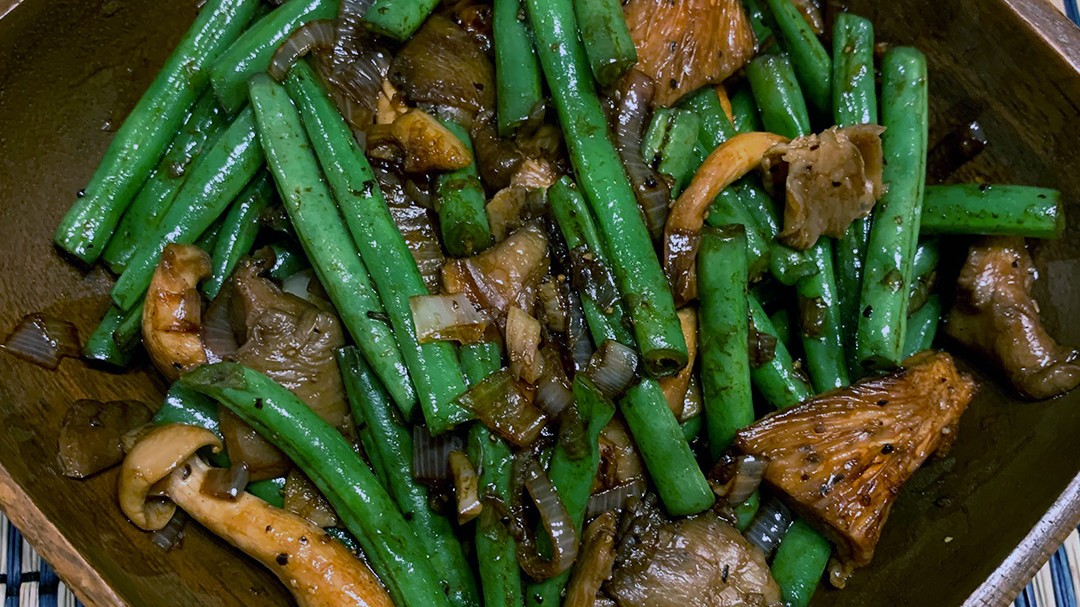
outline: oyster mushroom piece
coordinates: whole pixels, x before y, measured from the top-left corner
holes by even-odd
[[[145,348],[156,368],[172,382],[181,374],[205,363],[206,357],[202,336],[202,300],[197,288],[198,282],[211,275],[210,257],[199,247],[192,245],[168,244],[163,252],[148,289],[141,322]]]
[[[839,559],[857,568],[870,562],[882,527],[901,488],[932,453],[946,451],[955,438],[958,422],[977,388],[971,377],[958,371],[950,355],[926,350],[906,360],[902,369],[887,376],[863,380],[850,387],[825,393],[794,407],[767,416],[736,434],[735,445],[743,453],[771,460],[763,480],[781,494],[791,508],[812,523],[837,545]]]
[[[1080,382],[1080,355],[1072,348],[1058,344],[1041,324],[1038,303],[1030,292],[1037,273],[1022,238],[1005,237],[991,237],[972,247],[958,279],[956,302],[948,317],[945,332],[1002,368],[1015,388],[1025,397],[1036,399],[1048,398],[1073,390]]]
[[[784,228],[778,237],[787,245],[802,250],[812,247],[822,234],[837,238],[842,237],[852,222],[869,214],[876,202],[887,190],[882,180],[883,159],[881,138],[884,128],[876,125],[858,125],[850,127],[832,127],[819,134],[813,134],[774,146],[765,154],[763,168],[786,188],[786,201],[784,215]]]

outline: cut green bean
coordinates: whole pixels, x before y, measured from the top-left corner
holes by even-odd
[[[758,132],[764,128],[759,115],[757,104],[749,87],[744,84],[735,89],[734,93],[730,95],[730,100],[734,119],[733,123],[736,133]]]
[[[394,603],[406,607],[449,607],[450,603],[443,591],[429,559],[427,547],[420,542],[392,499],[342,435],[285,388],[264,375],[233,363],[216,363],[202,366],[182,377],[180,384],[215,399],[228,408],[285,453],[313,482],[331,504],[348,530],[356,537],[373,570],[387,588]]]
[[[759,51],[767,52],[771,51],[775,52],[776,44],[774,29],[776,26],[775,22],[761,4],[761,0],[742,0],[744,6],[756,39]]]
[[[666,139],[662,148],[660,156],[661,160],[657,168],[659,172],[670,177],[672,181],[671,193],[673,197],[678,195],[690,181],[698,167],[695,161],[695,144],[698,140],[701,121],[697,113],[692,111],[676,109],[673,113],[666,135]]]
[[[927,186],[922,208],[920,234],[948,234],[1003,235],[1051,239],[1060,238],[1065,228],[1065,216],[1059,190],[1026,186],[975,184],[957,184],[940,186]]]
[[[578,38],[572,0],[527,0],[526,4],[543,70],[562,126],[572,163],[581,181],[581,188],[594,213],[605,250],[611,261],[617,284],[630,317],[646,374],[653,376],[671,375],[684,367],[688,359],[687,349],[676,314],[673,297],[618,154],[610,140],[606,117],[600,104],[581,42]]]
[[[847,359],[843,337],[843,325],[837,298],[837,289],[833,266],[831,239],[821,238],[809,251],[819,272],[800,280],[796,286],[800,315],[800,335],[809,375],[815,391],[819,393],[846,386],[850,383],[847,366]]]
[[[654,379],[645,378],[637,385],[629,389],[623,397],[619,406],[665,509],[674,516],[695,514],[709,508],[714,503],[714,496],[659,385]]]
[[[747,500],[735,507],[736,523],[736,528],[741,531],[745,531],[749,526],[757,512],[760,505],[760,494],[756,490]]]
[[[509,137],[543,105],[544,101],[541,85],[540,68],[528,24],[518,17],[523,11],[522,0],[494,0],[492,24],[494,41],[498,130],[501,137]]]
[[[127,311],[122,310],[115,305],[111,305],[85,344],[82,352],[86,359],[105,363],[120,368],[126,367],[130,362],[133,354],[141,339],[141,323],[143,307],[140,303]]]
[[[909,303],[908,291],[912,275],[925,182],[928,129],[928,92],[926,58],[922,53],[911,47],[895,47],[886,53],[882,61],[882,124],[886,129],[882,141],[885,164],[883,179],[890,187],[875,206],[873,223],[868,244],[856,342],[859,363],[865,368],[885,369],[895,367],[900,363]]]
[[[578,374],[573,382],[574,407],[584,431],[582,436],[576,437],[570,440],[581,440],[587,450],[584,454],[570,454],[561,437],[555,447],[549,469],[550,480],[561,499],[579,536],[583,528],[586,509],[600,461],[599,434],[614,416],[614,406],[584,374]],[[526,604],[535,607],[558,604],[570,574],[569,570],[546,580],[529,585],[526,591]]]
[[[274,255],[274,263],[267,271],[267,275],[277,280],[283,280],[309,267],[302,251],[298,251],[291,245],[275,243],[268,246]]]
[[[748,349],[748,269],[745,231],[736,225],[717,229],[710,228],[702,231],[697,260],[699,303],[699,357],[706,426],[711,461],[716,461],[730,445],[737,431],[755,421]]]
[[[594,76],[601,86],[610,86],[637,63],[637,53],[626,22],[620,0],[573,0],[580,35]]]
[[[913,262],[912,279],[909,286],[909,294],[908,313],[909,317],[919,310],[925,303],[935,280],[937,267],[940,259],[940,244],[935,238],[922,241],[916,250]]]
[[[344,324],[378,376],[408,419],[416,404],[417,397],[390,327],[383,319],[385,314],[368,274],[326,183],[303,127],[299,113],[284,88],[265,75],[256,75],[250,83],[252,105],[255,109],[260,139],[287,212],[302,246],[316,274],[339,313]]]
[[[681,423],[682,433],[688,443],[692,444],[699,437],[704,426],[704,415],[701,414],[697,414]]]
[[[659,161],[661,149],[665,140],[673,112],[672,108],[660,107],[654,111],[642,139],[642,156],[646,163],[653,166]]]
[[[152,420],[153,424],[160,426],[171,424],[180,424],[189,425],[205,429],[216,435],[219,439],[224,440],[220,426],[218,404],[211,398],[180,383],[174,383],[166,394],[161,406],[155,414]]]
[[[467,167],[441,174],[436,179],[436,195],[435,199],[443,245],[450,254],[456,257],[469,257],[493,245],[493,238],[485,208],[486,196],[474,161]],[[451,120],[441,121],[471,152],[472,146],[468,131],[459,124]]]
[[[802,520],[796,520],[782,539],[770,567],[773,578],[779,587],[785,604],[791,607],[807,607],[826,568],[831,552],[831,544]]]
[[[735,190],[728,188],[721,193],[710,207],[706,219],[706,225],[717,228],[727,225],[735,224],[743,226],[747,250],[748,266],[748,274],[751,280],[755,280],[768,269],[770,262],[770,249],[769,242],[757,223],[739,198]]]
[[[432,566],[442,582],[451,603],[456,606],[480,605],[479,594],[462,546],[450,521],[430,508],[428,489],[412,476],[413,442],[410,429],[398,416],[389,396],[356,347],[347,347],[339,350],[337,357],[351,410],[367,454],[377,453],[387,480],[386,486],[414,533],[427,550]]]
[[[519,607],[523,605],[523,584],[516,553],[516,543],[507,525],[497,511],[494,503],[511,504],[511,486],[513,455],[508,445],[480,424],[474,424],[469,432],[468,450],[469,458],[478,469],[481,498],[487,500],[476,524],[475,546],[477,561],[483,565],[479,569],[484,603],[485,607]]]
[[[127,310],[141,300],[149,285],[163,250],[170,243],[193,244],[225,211],[263,165],[264,156],[256,136],[254,113],[250,108],[245,108],[207,151],[194,162],[173,203],[163,218],[159,227],[144,241],[114,286],[111,295],[114,302],[121,308]]]
[[[197,247],[201,249],[209,255],[212,254],[218,240],[218,237],[221,231],[224,217],[220,214],[210,226],[197,238],[193,244]]]
[[[902,359],[906,359],[916,353],[931,348],[940,323],[942,312],[942,307],[939,295],[930,295],[922,307],[911,315],[908,321],[906,332],[904,349],[902,353]]]
[[[242,257],[249,254],[258,234],[260,216],[273,200],[273,185],[269,175],[262,173],[254,178],[232,204],[222,223],[222,228],[211,256],[212,275],[203,285],[203,291],[207,298],[212,300],[216,297]]]
[[[365,15],[364,19],[373,31],[400,41],[405,41],[419,28],[438,4],[438,0],[375,0]]]
[[[706,154],[710,153],[716,147],[736,134],[736,129],[725,114],[714,86],[706,86],[699,89],[682,100],[680,104],[695,112],[700,117],[700,129],[698,133],[698,143],[706,149]]]
[[[805,99],[797,81],[791,61],[786,55],[764,55],[753,59],[747,67],[747,75],[754,98],[761,112],[762,121],[766,130],[793,139],[811,133],[811,127]]]
[[[263,480],[250,483],[246,488],[247,492],[261,499],[271,505],[278,508],[284,508],[284,493],[285,477],[278,477],[276,478]]]
[[[827,113],[831,110],[832,68],[829,53],[824,47],[805,18],[791,0],[765,0],[775,21],[781,45],[790,56],[795,73],[807,99],[814,108],[823,113]]]
[[[771,314],[769,317],[775,331],[778,341],[788,347],[789,351],[793,348],[793,343],[792,339],[795,333],[790,312],[787,308],[780,308]]]
[[[502,367],[502,355],[500,345],[496,342],[481,342],[462,345],[459,352],[460,359],[467,383],[471,386],[477,384]]]
[[[769,244],[769,269],[772,275],[785,285],[792,286],[799,280],[817,272],[818,268],[807,252],[795,250],[781,243],[777,237],[780,231],[780,217],[776,204],[757,182],[744,178],[730,188],[742,203],[761,231],[763,237]]]
[[[305,63],[297,63],[286,78],[286,87],[300,111],[310,141],[362,259],[387,314],[403,359],[411,377],[429,430],[437,435],[470,418],[469,414],[453,402],[465,391],[464,377],[452,344],[445,341],[418,342],[409,298],[430,295],[413,257],[390,212],[374,174],[349,127],[319,82],[313,70]]]
[[[591,213],[581,193],[569,177],[564,176],[548,189],[548,198],[551,211],[570,250],[585,248],[601,266],[610,270],[611,266],[601,244],[601,240]],[[582,308],[592,337],[595,344],[601,344],[608,339],[633,347],[634,339],[625,322],[626,316],[622,301],[616,301],[607,309],[602,308],[585,293],[581,293]]]
[[[878,115],[874,63],[874,33],[872,24],[867,20],[850,13],[842,13],[837,16],[833,30],[833,119],[837,126],[843,127],[861,124],[878,124]],[[872,218],[868,216],[853,221],[842,237],[833,243],[836,274],[837,295],[844,331],[844,344],[855,344],[866,252]],[[852,379],[862,376],[863,371],[857,360],[856,348],[850,346],[845,349],[848,369]]]
[[[167,150],[127,209],[102,255],[102,259],[114,273],[121,274],[146,237],[153,233],[171,204],[180,188],[191,164],[205,149],[210,147],[228,124],[228,120],[211,91],[207,89],[201,96]]]
[[[258,0],[209,0],[199,13],[194,23],[180,41],[142,97],[121,125],[89,183],[61,221],[53,238],[57,246],[85,263],[92,263],[100,256],[127,208],[165,152],[207,84],[206,69],[243,31],[258,4]]]
[[[775,351],[771,359],[756,367],[751,364],[751,378],[754,385],[766,400],[778,409],[789,408],[813,396],[813,391],[805,379],[796,371],[792,357],[786,346],[779,340],[775,328],[756,297],[751,294],[748,298],[751,319],[754,330],[758,333],[773,337],[776,341]]]
[[[276,51],[295,30],[307,22],[323,19],[335,19],[338,11],[338,0],[292,0],[283,3],[257,22],[233,43],[209,69],[210,78],[214,91],[223,107],[232,112],[239,110],[247,100],[247,83],[251,76],[267,70]]]

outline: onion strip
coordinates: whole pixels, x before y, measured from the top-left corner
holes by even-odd
[[[568,570],[576,558],[579,548],[578,533],[565,506],[548,476],[535,459],[519,457],[514,460],[513,475],[513,493],[521,538],[517,545],[518,560],[521,567],[534,580],[541,581],[558,575]],[[521,488],[527,490],[539,513],[541,525],[550,540],[552,558],[546,560],[540,556],[535,538],[521,521]]]

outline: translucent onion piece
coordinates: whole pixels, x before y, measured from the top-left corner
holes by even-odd
[[[452,474],[449,461],[450,452],[463,449],[463,441],[456,435],[444,434],[438,437],[432,437],[426,427],[421,425],[414,425],[413,430],[413,478],[426,481],[445,480],[452,478]]]
[[[538,581],[553,577],[569,569],[578,555],[579,537],[565,506],[546,473],[535,459],[520,457],[514,461],[514,500],[520,502],[522,486],[527,490],[539,513],[541,524],[550,541],[552,557],[548,560],[542,559],[537,550],[536,539],[528,531],[528,527],[524,525],[519,530],[522,536],[517,545],[518,560],[521,567],[529,576]]]
[[[568,319],[569,323],[567,341],[574,365],[574,372],[584,372],[594,352],[593,344],[587,330],[586,319],[578,295],[573,289],[568,292]]]
[[[505,329],[505,342],[511,364],[511,370],[516,377],[531,385],[535,384],[543,371],[544,362],[539,352],[541,329],[540,322],[516,306],[511,306],[508,311]]]
[[[632,348],[612,340],[606,340],[591,359],[586,372],[596,385],[607,398],[615,400],[624,392],[634,378],[639,356]]]
[[[554,279],[550,279],[541,283],[538,290],[538,295],[544,314],[544,321],[549,330],[558,333],[566,333],[569,325],[567,306],[562,284]]]
[[[611,119],[611,124],[616,146],[648,228],[654,240],[660,237],[667,218],[671,194],[670,187],[655,169],[646,163],[642,153],[641,144],[650,113],[649,106],[655,91],[654,81],[639,70],[631,70],[623,80]]]
[[[573,288],[591,299],[602,309],[608,308],[618,301],[619,293],[615,285],[613,274],[585,245],[569,250],[571,284]]]
[[[516,231],[503,241],[473,257],[453,260],[444,265],[442,271],[443,283],[447,292],[456,293],[467,293],[474,302],[498,315],[505,313],[512,304],[524,309],[532,309],[538,282],[548,270],[549,262],[547,236],[537,224],[531,224]]]
[[[794,519],[792,513],[778,499],[771,498],[763,501],[757,513],[748,528],[744,531],[744,535],[751,544],[760,548],[767,558],[772,554]]]
[[[230,321],[230,311],[231,289],[228,283],[210,305],[203,317],[202,334],[202,339],[207,362],[212,363],[220,362],[234,356],[240,347]]]
[[[56,369],[62,357],[78,357],[81,352],[77,331],[72,323],[41,313],[33,313],[24,317],[5,341],[2,347],[15,356],[49,369]]]
[[[639,499],[645,494],[647,484],[644,478],[636,478],[625,484],[619,485],[603,491],[598,492],[590,496],[586,512],[586,518],[591,518],[611,510],[622,510],[628,507],[632,500]]]
[[[460,343],[475,343],[481,341],[492,318],[477,309],[465,294],[414,296],[409,299],[418,340],[422,343],[433,341],[456,341]]]
[[[283,80],[293,65],[301,58],[316,49],[328,50],[333,48],[335,40],[335,26],[333,20],[316,20],[305,23],[298,28],[277,48],[268,67],[269,74],[279,82]]]
[[[449,453],[449,463],[452,471],[457,505],[457,520],[459,525],[463,525],[471,521],[480,515],[482,511],[482,504],[479,498],[477,471],[463,451],[456,450]]]
[[[558,418],[562,413],[574,401],[570,382],[557,353],[552,349],[545,346],[540,353],[544,360],[543,371],[537,383],[536,389],[535,404],[552,419]]]
[[[200,488],[200,493],[216,499],[235,500],[246,487],[249,479],[249,470],[247,464],[241,463],[228,468],[211,468],[207,474]]]
[[[152,543],[160,549],[167,552],[180,546],[184,535],[183,530],[188,520],[186,513],[181,510],[176,510],[175,514],[163,528],[154,532],[150,538]]]
[[[482,381],[472,387],[455,402],[474,412],[484,425],[503,438],[518,446],[527,446],[532,444],[539,436],[547,420],[546,416],[536,407],[515,380],[512,373],[507,367],[490,375]]]

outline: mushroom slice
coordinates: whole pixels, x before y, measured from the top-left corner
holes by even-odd
[[[145,347],[156,368],[171,381],[177,379],[181,373],[202,365],[207,361],[201,334],[201,297],[197,289],[199,281],[211,275],[210,257],[199,247],[192,245],[169,244],[165,248],[151,281],[143,310],[142,327]]]
[[[1013,385],[1023,396],[1035,399],[1048,398],[1070,391],[1080,383],[1080,355],[1072,348],[1058,344],[1042,325],[1039,315],[1039,305],[1030,292],[1037,273],[1021,238],[991,237],[972,247],[958,279],[956,302],[948,317],[946,333],[1003,368]]]
[[[883,377],[866,379],[848,388],[828,392],[789,409],[769,415],[736,434],[735,446],[744,453],[771,460],[763,480],[781,493],[793,509],[813,523],[837,544],[840,559],[859,567],[870,562],[879,534],[897,494],[918,467],[933,453],[946,450],[955,438],[958,421],[976,390],[971,377],[958,371],[949,354],[927,351],[908,358],[903,369]]]
[[[118,493],[120,506],[125,515],[137,526],[145,530],[154,531],[164,528],[175,512],[177,506],[170,501],[150,500],[151,487],[168,476],[202,447],[210,447],[216,452],[221,449],[221,441],[210,431],[199,427],[180,424],[173,424],[159,427],[147,433],[132,449],[124,460],[121,468]]]
[[[653,101],[654,107],[672,105],[684,95],[710,83],[718,84],[743,67],[755,54],[755,38],[740,0],[630,0],[624,3],[624,14],[639,57],[636,68],[658,82]]]
[[[784,228],[778,237],[787,245],[802,250],[812,247],[822,234],[837,238],[842,237],[853,220],[867,216],[886,189],[882,180],[883,158],[881,139],[884,128],[876,125],[858,125],[850,127],[832,127],[821,133],[798,138],[790,142],[774,146],[765,154],[763,168],[773,174],[773,180],[786,182],[786,203],[784,215]]]

